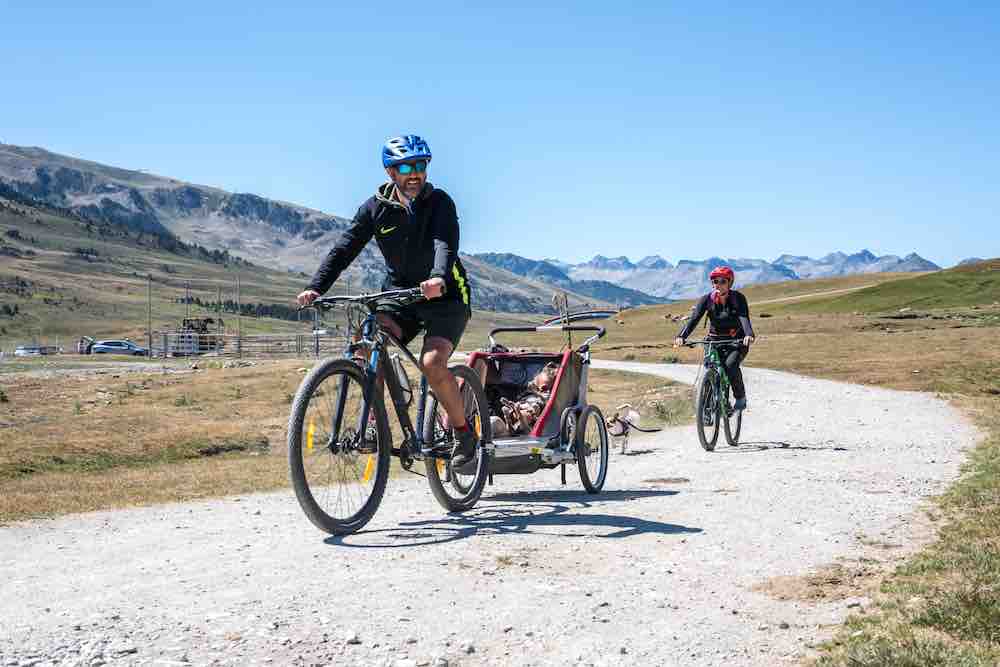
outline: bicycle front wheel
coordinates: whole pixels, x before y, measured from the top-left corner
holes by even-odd
[[[449,460],[430,457],[425,458],[426,474],[432,493],[441,506],[449,512],[459,512],[469,510],[478,502],[488,477],[489,456],[483,445],[492,441],[491,425],[489,419],[488,403],[477,373],[465,365],[456,365],[449,368],[458,383],[466,421],[478,436],[475,461],[464,466],[462,471],[456,470]],[[423,439],[428,446],[454,442],[454,434],[446,414],[432,393],[428,398],[423,427]]]
[[[697,391],[696,412],[696,422],[699,441],[704,450],[713,451],[717,442],[719,431],[720,412],[718,403],[717,390],[719,382],[716,370],[710,368],[705,371]]]
[[[322,530],[334,535],[346,535],[360,530],[374,515],[383,497],[389,473],[391,442],[384,407],[378,398],[371,401],[368,419],[363,424],[365,374],[357,364],[344,358],[320,362],[303,380],[294,399],[288,429],[288,451],[291,481],[301,507],[311,522]]]

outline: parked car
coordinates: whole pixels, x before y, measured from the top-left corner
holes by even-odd
[[[95,342],[91,348],[91,354],[113,354],[143,356],[148,356],[148,350],[128,340],[104,340]]]
[[[20,357],[31,356],[52,355],[62,353],[62,348],[50,345],[22,344],[15,347],[14,356]]]

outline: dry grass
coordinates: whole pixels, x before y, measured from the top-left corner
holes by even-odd
[[[803,576],[776,576],[756,586],[753,590],[765,593],[780,600],[790,600],[812,602],[840,600],[860,595],[872,589],[884,572],[877,562],[863,558],[854,561],[833,563]]]
[[[212,369],[190,373],[119,373],[101,376],[77,375],[51,380],[17,374],[3,377],[8,403],[3,404],[0,434],[0,523],[35,516],[270,489],[287,483],[284,443],[288,406],[286,398],[299,384],[301,361],[289,362],[262,362],[251,368]]]
[[[671,426],[693,421],[693,405],[690,387],[664,379],[641,374],[595,369],[591,369],[588,393],[588,402],[597,405],[606,418],[610,418],[615,412],[617,407],[628,402],[641,413],[643,427]]]

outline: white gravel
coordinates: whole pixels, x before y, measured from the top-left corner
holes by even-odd
[[[850,600],[821,604],[782,602],[750,589],[771,576],[801,574],[865,550],[858,537],[901,543],[913,539],[906,523],[926,497],[942,490],[979,434],[955,409],[929,395],[875,389],[747,368],[750,401],[742,447],[702,452],[692,426],[632,439],[630,456],[613,455],[605,494],[586,496],[573,469],[561,488],[557,471],[498,478],[475,511],[462,516],[444,516],[420,478],[391,480],[383,505],[366,532],[340,540],[329,539],[309,524],[288,492],[81,515],[0,527],[0,665],[192,664],[481,665],[772,665],[795,661],[846,615]],[[691,382],[695,367],[599,363]]]

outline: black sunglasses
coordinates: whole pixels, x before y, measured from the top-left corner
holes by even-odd
[[[728,283],[728,279],[724,278],[716,278],[711,280],[712,284],[724,284]]]

